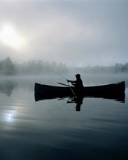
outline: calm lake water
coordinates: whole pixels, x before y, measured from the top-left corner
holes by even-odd
[[[125,80],[126,82],[126,92],[125,103],[121,103],[114,100],[110,100],[99,98],[84,98],[83,104],[80,112],[76,112],[75,104],[71,103],[67,103],[68,99],[59,99],[47,100],[35,102],[34,97],[34,82],[40,82],[46,84],[51,84],[55,85],[59,82],[64,82],[63,77],[39,77],[35,78],[31,77],[1,77],[0,82],[0,160],[49,160],[53,159],[60,160],[70,160],[68,159],[80,160],[100,159],[105,160],[118,159],[123,160],[128,159],[128,91],[127,87],[128,81],[128,76],[124,74],[120,75],[104,75],[100,76],[96,75],[87,75],[83,78],[85,85],[96,85],[103,84]]]

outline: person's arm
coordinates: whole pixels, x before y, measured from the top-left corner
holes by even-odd
[[[75,81],[71,80],[67,80],[67,82],[69,82],[73,83]]]
[[[77,84],[76,83],[76,81],[71,80],[67,80],[67,82],[69,82],[73,85]]]

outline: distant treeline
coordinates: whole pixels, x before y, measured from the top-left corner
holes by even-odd
[[[27,75],[38,74],[45,74],[49,73],[51,74],[60,73],[58,74],[64,73],[68,71],[68,67],[67,69],[66,65],[62,64],[63,63],[58,64],[54,62],[52,63],[40,61],[31,61],[20,63],[21,64],[12,61],[11,58],[7,58],[5,59],[0,61],[0,74],[5,75],[18,75],[23,74]]]
[[[17,71],[16,67],[10,58],[6,58],[6,59],[0,61],[0,74],[5,75],[14,75],[18,72]]]
[[[92,67],[90,66],[84,68],[82,67],[79,69],[84,72],[95,73],[128,73],[128,63],[123,64],[119,63],[116,64],[112,66],[95,66]]]
[[[108,72],[115,73],[128,73],[128,63],[123,64],[119,64],[119,63],[112,66],[103,66],[85,67],[79,67],[75,68],[68,67],[64,64],[60,63],[61,64],[58,64],[54,62],[52,63],[40,61],[33,61],[25,62],[20,64],[12,61],[10,58],[6,58],[6,59],[0,61],[0,74],[3,75],[19,75],[23,74],[27,75],[38,74],[62,74],[70,72],[72,72],[72,70],[76,70],[81,72],[96,73],[104,73]]]

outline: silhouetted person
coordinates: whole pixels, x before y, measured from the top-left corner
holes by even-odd
[[[71,80],[67,80],[67,82],[70,82],[75,88],[75,93],[77,97],[80,96],[82,96],[84,85],[83,87],[83,82],[82,82],[80,74],[76,74],[75,77],[76,75],[76,80],[75,81]]]

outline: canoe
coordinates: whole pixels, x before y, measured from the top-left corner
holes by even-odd
[[[114,99],[118,101],[124,102],[125,100],[125,81],[122,81],[122,82],[110,84],[97,86],[85,86],[83,89],[82,96],[85,97],[93,97],[109,99]],[[35,101],[37,101],[47,99],[61,98],[68,97],[72,97],[73,95],[72,89],[74,92],[74,87],[70,87],[54,86],[47,85],[36,83],[35,84],[34,91],[35,97]]]

